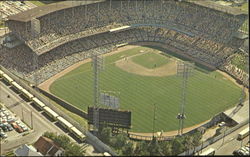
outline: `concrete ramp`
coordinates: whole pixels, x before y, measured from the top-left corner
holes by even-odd
[[[245,101],[243,106],[237,106],[230,109],[224,112],[223,112],[226,116],[234,121],[239,124],[243,122],[248,119],[249,119],[249,100]]]

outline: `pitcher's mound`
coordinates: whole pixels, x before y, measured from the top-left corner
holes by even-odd
[[[123,70],[127,72],[132,73],[139,75],[146,76],[166,76],[175,75],[177,72],[177,63],[176,61],[171,59],[168,63],[160,67],[152,69],[145,68],[145,67],[138,64],[134,63],[130,57],[129,58],[123,59],[120,60],[115,63],[117,67],[118,67]]]

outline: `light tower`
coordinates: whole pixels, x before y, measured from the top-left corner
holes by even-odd
[[[103,62],[104,61],[102,55],[101,57],[98,53],[94,53],[92,56],[93,73],[94,75],[94,99],[93,97],[94,102],[93,115],[94,133],[97,133],[99,129],[99,110],[100,102],[99,104],[100,97],[99,80],[100,71],[104,69]]]
[[[186,62],[179,62],[177,66],[177,76],[182,77],[182,84],[181,88],[182,92],[181,98],[180,111],[177,116],[177,119],[179,119],[179,124],[178,135],[182,135],[183,134],[184,120],[186,118],[185,113],[186,96],[186,90],[188,77],[192,75],[193,71],[194,64]]]

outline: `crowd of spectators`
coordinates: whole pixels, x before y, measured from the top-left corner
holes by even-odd
[[[192,37],[176,31],[165,28],[159,28],[151,26],[140,26],[142,27],[137,27],[126,30],[114,32],[106,32],[84,37],[79,39],[72,40],[53,49],[45,53],[40,54],[36,54],[25,44],[19,46],[11,49],[3,48],[1,50],[1,54],[0,63],[26,79],[31,80],[35,78],[41,83],[57,73],[73,64],[90,57],[94,53],[98,52],[100,54],[111,52],[116,46],[124,43],[143,42],[147,42],[147,41],[164,43],[164,44],[180,50],[184,54],[219,68],[225,62],[228,57],[234,53],[235,48],[227,45],[219,43],[199,37]],[[33,59],[37,56],[37,60]]]
[[[34,70],[33,67],[33,59],[35,55],[35,54],[29,47],[24,44],[11,48],[9,48],[1,46],[0,49],[0,64],[6,67],[6,68],[21,72],[21,73],[26,74]]]
[[[244,71],[243,67],[242,69],[238,67],[236,66],[238,65],[233,64],[232,61],[235,56],[239,54],[233,54],[226,59],[226,61],[218,68],[220,69],[227,72],[228,73],[234,77],[241,82],[243,82],[241,83],[247,87],[249,87],[249,67],[248,63],[249,59],[249,52],[248,54],[244,54],[242,60],[237,61],[239,62],[243,65],[247,66],[247,67]]]
[[[43,53],[66,42],[97,33],[108,31],[110,29],[126,25],[147,24],[166,26],[182,31],[191,33],[197,35],[201,35],[212,40],[220,42],[228,42],[232,37],[234,32],[241,26],[245,19],[245,16],[235,16],[196,5],[192,3],[173,1],[143,1],[139,0],[133,1],[107,1],[74,7],[65,9],[50,13],[38,18],[40,22],[40,33],[38,36],[34,36],[31,32],[30,22],[24,23],[10,21],[8,27],[14,32],[20,36],[33,51],[37,51],[39,53]]]

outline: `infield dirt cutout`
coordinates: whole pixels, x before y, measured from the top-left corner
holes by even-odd
[[[158,76],[158,77],[174,75],[177,73],[177,61],[173,59],[168,58],[169,60],[170,61],[166,64],[160,67],[152,69],[147,68],[143,66],[133,62],[132,59],[132,58],[136,56],[145,54],[143,51],[142,53],[125,58],[123,58],[119,60],[115,63],[116,66],[123,70],[127,72],[132,73],[139,75],[146,76]]]

